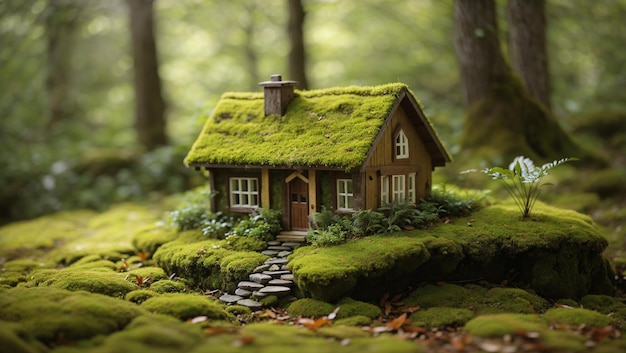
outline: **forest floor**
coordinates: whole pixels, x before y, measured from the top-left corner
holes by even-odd
[[[604,169],[566,170],[557,175],[559,182],[544,201],[561,209],[572,209],[579,212],[561,212],[552,207],[539,205],[542,215],[529,231],[530,222],[517,227],[507,244],[521,246],[543,228],[541,222],[561,225],[565,236],[581,229],[605,246],[603,254],[616,270],[613,295],[588,294],[567,298],[547,298],[526,287],[515,286],[512,281],[491,282],[486,280],[450,281],[422,281],[401,291],[379,289],[382,294],[374,300],[343,298],[327,302],[309,298],[266,301],[265,309],[254,311],[239,305],[226,305],[217,300],[221,292],[208,284],[233,281],[247,268],[264,259],[240,251],[251,244],[203,239],[199,233],[179,232],[167,225],[166,216],[180,201],[180,194],[142,204],[134,203],[118,204],[101,213],[88,210],[67,211],[0,227],[0,345],[3,351],[72,353],[87,352],[201,352],[218,351],[291,352],[296,348],[303,352],[335,351],[340,352],[607,352],[626,351],[626,315],[624,270],[626,262],[626,215],[624,142],[604,148],[610,156],[610,167]],[[443,255],[464,250],[481,256],[481,249],[493,248],[493,242],[487,240],[479,247],[482,234],[475,229],[490,220],[492,228],[513,229],[515,221],[495,219],[497,204],[469,217],[424,230],[355,242],[345,247],[359,249],[365,242],[395,244],[425,244],[431,252],[436,245]],[[322,274],[352,267],[350,261],[336,265],[322,251],[303,246],[289,261],[298,261],[307,257],[324,260],[308,266],[311,282]],[[461,228],[472,229],[474,238],[459,246],[453,242],[434,242],[431,235]]]

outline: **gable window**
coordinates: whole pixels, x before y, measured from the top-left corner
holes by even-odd
[[[396,159],[404,159],[409,158],[409,148],[408,139],[403,130],[400,130],[396,136],[395,139],[395,155]]]
[[[389,204],[389,176],[385,175],[381,176],[381,206]]]
[[[259,187],[258,178],[232,177],[230,179],[230,207],[242,207],[244,208],[259,207]]]
[[[416,173],[412,173],[408,175],[407,194],[407,202],[411,203],[415,203],[416,202],[415,189],[415,181]]]
[[[393,191],[392,196],[392,200],[395,202],[400,203],[404,203],[405,201],[405,188],[406,182],[405,175],[393,175],[392,178],[392,189]]]
[[[353,210],[353,200],[352,179],[337,179],[337,210]]]

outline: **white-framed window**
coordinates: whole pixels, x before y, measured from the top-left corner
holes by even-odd
[[[406,180],[406,175],[392,175],[392,201],[399,203],[404,203],[406,196],[405,192]]]
[[[259,206],[259,187],[258,178],[236,177],[230,177],[230,207],[243,207],[247,208]]]
[[[407,195],[407,202],[410,203],[415,203],[416,201],[415,185],[416,177],[416,173],[412,173],[408,174]]]
[[[385,175],[384,175],[382,176],[381,177],[381,190],[380,194],[381,202],[381,206],[389,204],[389,176]]]
[[[353,210],[353,200],[352,179],[337,179],[337,210]]]
[[[409,158],[409,148],[408,139],[406,135],[403,131],[404,130],[400,130],[396,136],[395,141],[395,155],[396,159],[404,159]]]

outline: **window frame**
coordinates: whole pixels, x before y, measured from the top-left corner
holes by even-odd
[[[411,203],[415,204],[416,202],[416,174],[414,171],[413,173],[409,173],[407,176],[407,182],[406,201],[407,203]]]
[[[352,179],[346,178],[337,178],[336,181],[336,202],[337,202],[336,206],[338,211],[354,211],[354,200],[353,183]],[[343,185],[343,193],[342,190],[341,185]],[[346,207],[351,205],[351,203],[352,207]],[[342,207],[342,203],[345,207]]]
[[[402,174],[397,175],[392,175],[391,182],[391,198],[393,203],[397,202],[398,204],[402,204],[406,203],[406,175]]]
[[[409,141],[407,136],[401,128],[396,134],[394,138],[394,155],[396,160],[405,159],[409,159]]]
[[[250,176],[228,176],[228,197],[229,209],[233,211],[239,211],[248,212],[252,210],[260,208],[260,192],[261,190],[259,178]],[[247,190],[243,190],[243,181],[245,181],[247,186]],[[243,198],[247,199],[247,203],[242,203]],[[251,185],[255,185],[257,188],[251,188]],[[237,195],[239,198],[239,202],[236,202]],[[233,182],[237,183],[235,188]],[[251,201],[256,200],[256,203]]]
[[[380,186],[380,198],[381,206],[383,206],[388,205],[390,200],[389,195],[389,176],[387,175],[381,175],[380,180],[381,185]]]

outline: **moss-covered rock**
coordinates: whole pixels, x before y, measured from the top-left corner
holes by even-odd
[[[360,301],[355,300],[347,297],[340,300],[336,305],[340,308],[337,314],[337,319],[341,319],[356,316],[358,315],[365,316],[371,319],[375,319],[379,317],[382,313],[379,307],[375,305],[368,303]]]
[[[410,317],[412,326],[425,327],[435,327],[439,328],[450,327],[461,327],[475,316],[474,312],[468,309],[462,308],[438,307],[415,311]]]
[[[41,342],[37,341],[31,333],[27,331],[19,324],[0,321],[0,345],[3,351],[14,353],[43,353],[48,351],[46,347]]]
[[[147,311],[172,316],[181,320],[185,320],[199,316],[206,316],[211,319],[216,320],[234,320],[233,316],[227,313],[219,303],[205,296],[190,294],[175,293],[171,294],[165,294],[155,297],[150,298],[141,304],[141,307]]]
[[[591,310],[580,308],[553,308],[548,310],[543,314],[543,318],[549,323],[567,324],[568,325],[577,326],[584,325],[588,327],[605,326],[612,324],[615,320],[608,316]]]
[[[249,274],[259,265],[269,258],[265,255],[252,251],[239,251],[231,250],[229,244],[225,241],[206,239],[199,231],[188,231],[180,234],[177,240],[162,245],[154,254],[154,258],[161,267],[168,273],[175,273],[179,276],[189,279],[195,285],[203,288],[212,289],[218,288],[227,291],[235,291],[238,282],[248,279]]]
[[[338,319],[334,321],[334,324],[338,326],[344,325],[347,326],[367,326],[371,324],[372,320],[372,319],[366,316],[361,315],[357,315],[355,316],[347,317],[342,319]]]
[[[147,299],[160,295],[160,294],[154,291],[143,289],[139,289],[130,292],[125,295],[124,299],[128,301],[132,302],[136,304],[140,304],[147,300]]]
[[[183,282],[178,280],[174,280],[164,279],[150,284],[150,290],[154,291],[158,293],[179,293],[187,291],[187,285]]]
[[[19,324],[21,328],[32,335],[40,341],[48,344],[56,342],[75,341],[108,334],[123,328],[134,318],[145,313],[141,308],[132,303],[102,295],[80,291],[70,291],[62,289],[42,287],[38,288],[14,288],[3,291],[0,296],[0,320]]]
[[[329,315],[337,307],[327,302],[309,298],[303,298],[305,299],[300,299],[290,304],[286,309],[288,313],[292,316],[300,316],[308,318],[317,318]]]
[[[471,219],[459,219],[430,229],[369,237],[353,240],[341,245],[323,248],[301,247],[291,255],[289,265],[298,286],[308,296],[330,302],[347,295],[360,299],[376,299],[386,291],[402,291],[407,287],[423,281],[465,281],[480,278],[495,283],[507,282],[516,287],[530,287],[540,296],[552,299],[567,298],[577,299],[588,294],[612,294],[613,269],[602,254],[608,243],[602,233],[589,217],[570,210],[562,210],[536,202],[532,219],[522,220],[513,202],[487,207],[473,214]]]
[[[514,334],[517,332],[539,332],[549,330],[545,321],[537,315],[527,314],[495,314],[493,315],[483,315],[476,317],[465,324],[464,329],[469,333],[476,336],[485,337],[501,337],[508,334]]]
[[[40,270],[32,273],[31,280],[27,282],[27,286],[44,286],[65,289],[75,291],[82,290],[94,293],[104,294],[113,297],[123,298],[129,292],[138,288],[137,285],[125,280],[124,277],[108,268],[75,268],[69,267],[61,270]]]

